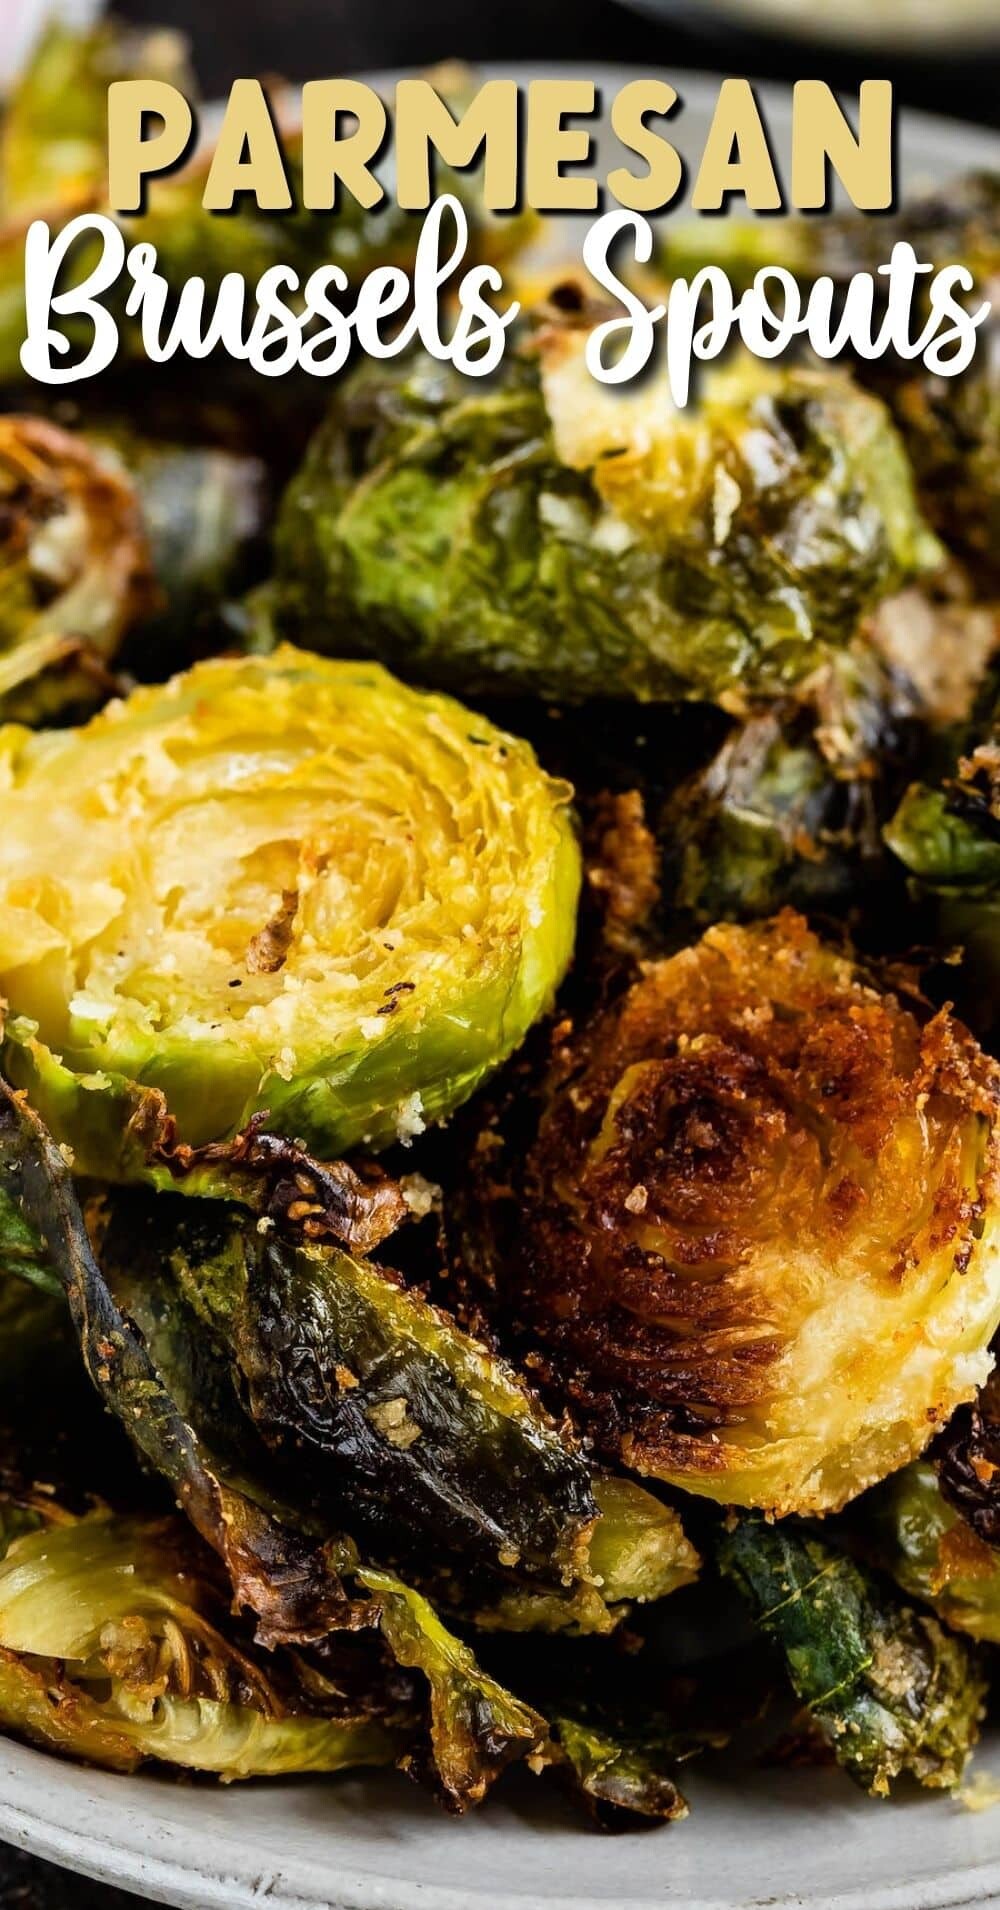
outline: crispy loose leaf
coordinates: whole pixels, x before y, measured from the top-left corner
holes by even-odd
[[[158,1351],[164,1360],[172,1353],[170,1376],[166,1378],[133,1317],[116,1299],[94,1255],[65,1160],[32,1112],[0,1083],[0,1179],[34,1231],[44,1240],[50,1263],[65,1288],[87,1372],[147,1463],[166,1478],[198,1532],[226,1562],[237,1604],[253,1610],[264,1642],[321,1638],[330,1628],[364,1621],[364,1612],[350,1603],[328,1549],[285,1528],[271,1511],[248,1495],[232,1477],[237,1454],[224,1448],[218,1459],[187,1418],[170,1384],[192,1391],[195,1347],[178,1312],[162,1326]],[[222,1429],[208,1414],[211,1434]]]
[[[803,1528],[787,1522],[770,1524],[755,1518],[741,1518],[720,1536],[718,1562],[747,1598],[761,1629],[781,1649],[794,1691],[813,1716],[843,1767],[865,1790],[885,1796],[896,1778],[907,1772],[932,1789],[955,1787],[978,1735],[986,1684],[971,1649],[943,1629],[933,1616],[897,1602],[865,1568]]]
[[[155,1297],[170,1316],[188,1307],[214,1342],[250,1419],[302,1506],[310,1506],[319,1522],[340,1524],[382,1556],[409,1556],[425,1569],[429,1549],[467,1571],[520,1569],[557,1588],[585,1571],[590,1530],[597,1513],[587,1462],[567,1445],[508,1366],[391,1275],[332,1246],[296,1241],[234,1207],[124,1196],[111,1204],[100,1234],[100,1260],[116,1291]]]
[[[423,1672],[430,1690],[430,1739],[434,1776],[450,1806],[461,1811],[480,1802],[491,1782],[511,1760],[529,1757],[546,1763],[551,1758],[545,1721],[481,1669],[470,1649],[445,1628],[426,1599],[388,1573],[365,1566],[358,1573],[361,1583],[375,1595],[379,1607],[381,1627],[398,1662]]]
[[[405,1743],[402,1726],[373,1715],[309,1715],[287,1665],[255,1658],[223,1632],[224,1600],[180,1520],[125,1520],[97,1513],[78,1519],[60,1517],[10,1537],[0,1571],[0,1724],[34,1742],[113,1769],[133,1769],[147,1758],[217,1773],[225,1779],[391,1762]]]

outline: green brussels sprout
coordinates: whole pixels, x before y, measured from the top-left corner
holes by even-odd
[[[997,991],[1000,981],[1000,703],[991,684],[984,709],[966,732],[966,749],[958,761],[956,775],[937,787],[916,783],[910,786],[885,831],[886,843],[908,872],[915,892],[929,904],[935,936],[944,946],[959,944],[964,952],[962,979],[970,1017],[988,1029],[997,1019]]]
[[[1000,1318],[1000,1069],[946,1009],[934,1016],[788,912],[760,924],[712,927],[696,945],[643,965],[636,979],[588,1016],[561,1023],[531,1109],[509,1135],[489,1119],[469,1151],[468,1203],[456,1249],[481,1305],[532,1359],[531,1372],[552,1406],[564,1409],[606,1458],[691,1493],[782,1514],[832,1512],[919,1453],[992,1368],[990,1344]]]
[[[870,911],[886,901],[888,860],[880,829],[901,789],[900,765],[909,755],[916,703],[913,693],[881,663],[875,651],[857,641],[831,661],[801,700],[778,703],[735,726],[712,758],[678,787],[666,806],[660,824],[666,887],[672,906],[699,925],[770,914],[784,905],[831,914],[854,912],[863,900]]]
[[[699,403],[679,413],[661,389],[633,394],[597,383],[585,367],[586,329],[553,323],[477,386],[426,357],[361,371],[334,404],[283,502],[277,532],[273,615],[279,629],[317,647],[375,651],[414,676],[475,692],[521,691],[568,701],[590,697],[697,698],[736,704],[786,691],[853,634],[861,610],[940,560],[939,548],[918,517],[905,455],[881,405],[838,374],[779,370],[748,359],[707,376]]]
[[[843,1768],[871,1795],[887,1795],[895,1779],[906,1772],[930,1788],[955,1788],[977,1738],[986,1686],[975,1656],[963,1642],[947,1633],[931,1615],[894,1601],[873,1574],[837,1549],[795,1524],[741,1518],[723,1531],[717,1547],[720,1567],[746,1597],[760,1629],[781,1651],[794,1692],[808,1709]]]
[[[293,1480],[296,1502],[311,1507],[320,1522],[344,1528],[383,1558],[403,1557],[411,1567],[435,1552],[459,1569],[519,1570],[555,1589],[587,1572],[590,1531],[597,1516],[587,1462],[567,1445],[508,1366],[392,1275],[333,1246],[293,1239],[268,1222],[263,1233],[246,1211],[221,1204],[143,1196],[114,1200],[101,1222],[97,1255],[116,1292],[155,1296],[176,1286],[202,1334],[211,1335],[234,1378],[234,1391],[277,1466]]]
[[[876,1558],[908,1594],[929,1604],[949,1625],[976,1638],[1000,1644],[1000,1554],[973,1530],[943,1495],[935,1466],[918,1462],[903,1469],[867,1495],[858,1508],[865,1537],[871,1536]]]
[[[92,701],[108,683],[107,670],[126,630],[156,604],[151,558],[139,504],[129,482],[108,469],[83,441],[38,417],[0,416],[0,719],[41,721]]]
[[[399,1729],[376,1717],[312,1715],[275,1680],[275,1671],[223,1635],[225,1604],[178,1519],[123,1519],[97,1513],[76,1520],[61,1512],[56,1520],[10,1538],[0,1568],[0,1726],[42,1746],[115,1770],[133,1770],[147,1758],[235,1778],[391,1763],[406,1741]]]
[[[447,699],[409,691],[377,666],[333,662],[285,647],[270,658],[207,661],[163,687],[140,688],[75,732],[0,731],[0,775],[5,821],[0,853],[0,988],[10,1007],[3,1066],[76,1155],[78,1171],[113,1180],[130,1171],[140,1131],[166,1109],[181,1140],[195,1145],[234,1136],[265,1108],[271,1130],[300,1138],[321,1155],[408,1139],[451,1112],[514,1047],[551,1003],[572,951],[580,864],[564,786],[545,776],[528,747]]]

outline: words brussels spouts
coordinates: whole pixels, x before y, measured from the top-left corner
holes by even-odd
[[[105,370],[119,349],[122,316],[137,327],[148,359],[202,358],[219,349],[271,378],[298,367],[319,378],[336,374],[356,347],[376,359],[397,356],[419,338],[426,350],[475,378],[497,368],[517,309],[495,264],[468,264],[469,226],[461,200],[448,191],[435,198],[436,162],[458,170],[480,165],[484,207],[497,216],[521,209],[595,216],[582,238],[582,263],[613,304],[587,341],[588,370],[603,384],[625,384],[647,367],[661,340],[673,402],[687,402],[693,362],[718,357],[735,332],[757,357],[776,358],[801,338],[825,360],[849,350],[869,360],[890,352],[949,377],[967,368],[990,308],[961,264],[939,269],[899,241],[876,273],[858,272],[845,288],[822,276],[804,292],[787,269],[765,265],[739,297],[718,265],[674,282],[658,304],[639,298],[628,282],[628,262],[645,267],[654,255],[652,215],[674,204],[685,190],[685,164],[663,128],[683,111],[683,101],[668,82],[651,76],[622,86],[610,102],[610,123],[624,157],[601,178],[595,172],[598,89],[587,80],[488,81],[456,109],[425,79],[399,81],[390,106],[362,81],[324,78],[303,86],[293,195],[287,154],[264,88],[252,78],[235,81],[204,182],[205,216],[239,216],[252,201],[266,214],[335,213],[345,192],[375,218],[389,194],[376,165],[393,146],[395,201],[424,219],[411,271],[382,263],[353,285],[342,267],[329,262],[305,275],[274,264],[253,284],[231,271],[210,292],[203,277],[169,285],[149,239],[128,240],[130,220],[194,144],[193,107],[174,86],[152,79],[116,82],[108,92],[108,210],[83,212],[55,235],[42,219],[30,225],[25,246],[26,337],[20,356],[27,375],[49,385],[72,384]],[[790,178],[779,178],[757,100],[747,80],[721,81],[707,138],[691,174],[690,205],[699,213],[719,213],[739,199],[753,212],[824,212],[835,176],[856,209],[875,214],[893,205],[893,97],[889,82],[868,80],[859,89],[855,129],[826,83],[803,79],[794,89]]]

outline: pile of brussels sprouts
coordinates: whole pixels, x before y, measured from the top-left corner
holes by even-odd
[[[126,361],[72,406],[41,401],[18,372],[20,250],[26,221],[101,205],[106,83],[183,57],[173,41],[102,28],[44,37],[0,124],[0,1726],[21,1739],[120,1772],[151,1762],[239,1777],[395,1764],[457,1811],[479,1803],[508,1764],[564,1784],[603,1826],[684,1816],[681,1765],[725,1750],[722,1775],[776,1740],[884,1795],[901,1779],[954,1789],[986,1715],[1000,1625],[1000,1409],[991,1375],[1000,1314],[1000,598],[1000,406],[994,346],[956,383],[901,367],[727,364],[679,414],[649,385],[624,395],[587,376],[588,290],[570,281],[531,301],[504,369],[472,383],[425,356],[358,369],[323,402],[294,379],[261,391],[228,364],[210,382]],[[405,258],[419,228],[407,216],[211,220],[182,172],[147,212],[165,268],[214,280],[280,257]],[[1000,272],[1000,186],[980,177],[900,216],[901,229],[988,278]],[[863,265],[872,240],[862,219],[768,229],[802,278]],[[665,279],[725,244],[730,271],[755,268],[756,233],[671,227],[659,266]],[[481,217],[462,183],[482,256],[524,235]]]

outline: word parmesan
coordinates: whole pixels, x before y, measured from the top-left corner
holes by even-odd
[[[245,193],[267,212],[332,211],[344,190],[368,211],[385,201],[388,190],[375,168],[392,142],[394,163],[393,195],[403,210],[427,211],[435,196],[435,161],[456,169],[482,164],[484,206],[491,211],[598,212],[604,190],[626,210],[655,214],[675,202],[685,186],[685,160],[659,125],[682,111],[682,99],[666,80],[651,76],[626,83],[610,100],[609,123],[627,162],[610,168],[601,182],[595,172],[595,128],[603,106],[597,85],[588,79],[489,80],[458,104],[446,99],[427,78],[407,78],[395,84],[392,110],[368,84],[352,79],[319,79],[303,85],[293,168],[261,82],[245,77],[233,83],[205,182],[202,206],[211,212],[229,212]],[[859,86],[856,134],[831,88],[823,80],[801,79],[793,89],[791,165],[787,191],[779,177],[756,96],[748,80],[734,77],[721,81],[708,134],[693,174],[692,207],[699,211],[719,211],[732,193],[741,195],[753,211],[820,210],[828,206],[833,173],[858,210],[885,211],[893,201],[893,102],[891,82],[870,79]],[[148,77],[112,83],[107,97],[110,209],[125,214],[142,210],[146,181],[175,168],[192,149],[196,131],[194,109],[177,87]]]

